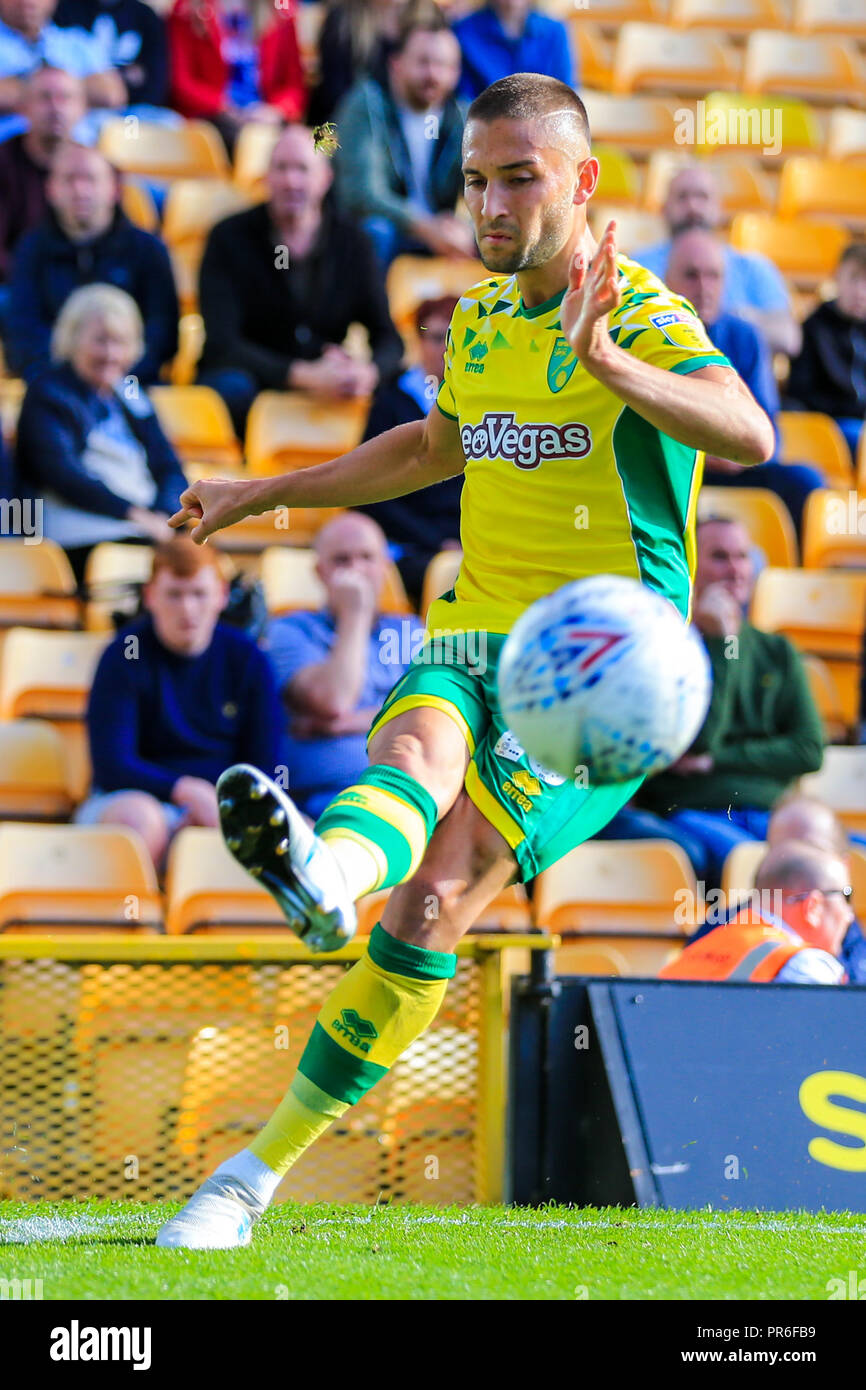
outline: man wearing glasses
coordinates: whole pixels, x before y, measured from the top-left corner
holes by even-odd
[[[686,947],[678,958],[661,969],[661,978],[702,980],[823,984],[847,983],[847,975],[839,957],[848,928],[853,919],[852,896],[845,861],[836,855],[800,841],[789,841],[769,850],[757,870],[755,895],[731,919]]]

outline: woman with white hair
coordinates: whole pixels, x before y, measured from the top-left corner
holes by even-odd
[[[52,365],[34,380],[25,394],[18,427],[17,462],[21,492],[43,500],[43,534],[64,547],[80,584],[88,553],[98,542],[132,540],[160,542],[173,536],[166,523],[187,484],[175,453],[162,431],[146,393],[129,370],[142,356],[143,326],[138,307],[130,295],[113,286],[94,283],[71,293],[57,318],[52,338]]]

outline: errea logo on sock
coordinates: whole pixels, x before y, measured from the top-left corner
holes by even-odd
[[[370,1050],[370,1042],[378,1037],[378,1031],[370,1021],[362,1019],[354,1009],[344,1007],[341,1011],[341,1020],[335,1019],[332,1024],[333,1029],[348,1039],[351,1044],[367,1054]]]
[[[152,1329],[148,1327],[107,1327],[81,1326],[78,1320],[72,1320],[68,1327],[60,1326],[51,1329],[50,1359],[57,1361],[132,1361],[134,1370],[148,1370],[151,1366],[151,1343]]]

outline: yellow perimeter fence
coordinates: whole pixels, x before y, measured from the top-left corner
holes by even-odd
[[[367,945],[361,940],[326,958],[314,958],[294,939],[61,936],[0,938],[0,1197],[23,1199],[126,1198],[142,1200],[186,1198],[217,1163],[249,1141],[285,1092],[325,995]],[[529,950],[552,946],[549,937],[477,936],[460,944],[458,970],[434,1025],[405,1053],[386,1077],[300,1160],[281,1186],[279,1200],[375,1202],[379,1197],[440,1203],[493,1202],[502,1198],[505,1128],[507,1006],[510,975],[528,970]]]

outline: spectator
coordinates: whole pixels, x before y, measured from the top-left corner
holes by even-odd
[[[83,85],[80,79],[59,69],[45,66],[35,71],[25,84],[21,110],[29,123],[26,131],[0,144],[0,282],[8,279],[11,254],[19,239],[42,220],[48,208],[45,187],[51,161],[59,146],[70,138],[76,125],[84,115],[86,107]]]
[[[846,863],[838,855],[795,840],[770,849],[760,866],[755,879],[761,905],[752,902],[738,910],[730,920],[701,936],[658,973],[664,978],[814,984],[838,984],[845,981],[845,969],[839,957],[853,914],[850,905],[851,892]]]
[[[387,83],[366,76],[352,88],[336,113],[340,146],[336,156],[338,194],[346,209],[360,219],[373,240],[383,267],[403,251],[452,256],[475,255],[474,233],[453,210],[463,190],[461,151],[464,111],[454,94],[459,74],[459,47],[441,15],[431,14],[424,18],[407,17],[389,62]]]
[[[131,368],[144,386],[158,380],[161,368],[177,351],[178,303],[168,252],[158,238],[134,226],[119,207],[119,186],[116,173],[99,152],[66,142],[55,152],[46,186],[49,210],[44,221],[20,241],[11,272],[6,349],[10,368],[30,382],[48,363],[52,326],[65,300],[74,289],[93,282],[113,284],[130,293],[139,307],[145,327],[143,355]]]
[[[275,769],[281,715],[275,684],[266,658],[247,635],[218,621],[228,596],[217,553],[176,534],[155,551],[151,580],[143,591],[146,613],[124,628],[104,651],[95,674],[87,714],[94,786],[75,816],[76,823],[128,825],[142,836],[156,865],[161,866],[171,837],[184,825],[218,826],[215,781],[226,767],[240,761]]]
[[[88,106],[104,108],[123,108],[126,104],[126,89],[120,75],[107,65],[103,49],[90,35],[77,28],[62,28],[51,22],[57,0],[0,0],[0,112],[19,111],[25,96],[25,79],[43,64],[59,68],[83,80]]]
[[[64,547],[80,583],[89,551],[99,541],[132,539],[162,541],[173,536],[166,523],[186,485],[178,460],[160,427],[150,402],[128,375],[133,362],[140,356],[143,332],[140,314],[132,297],[110,285],[92,285],[72,293],[58,317],[51,343],[53,363],[26,391],[18,426],[17,461],[20,484],[27,494],[43,497],[43,533]]]
[[[59,0],[54,22],[62,28],[85,30],[102,47],[107,65],[118,72],[125,90],[122,106],[162,108],[166,105],[168,89],[168,61],[165,25],[161,16],[141,0]]]
[[[836,277],[837,297],[818,306],[803,324],[803,345],[799,356],[793,361],[787,389],[792,400],[803,409],[822,412],[834,417],[842,430],[855,460],[866,411],[866,263],[866,243],[852,243],[842,254]]]
[[[250,121],[273,123],[300,120],[306,107],[306,87],[292,10],[279,5],[258,41],[254,35],[252,17],[243,0],[176,0],[167,18],[170,72],[171,104],[185,117],[207,119],[218,127],[230,152],[242,125]]]
[[[758,254],[736,250],[726,244],[724,248],[725,270],[724,292],[719,311],[738,315],[761,329],[771,351],[794,356],[800,347],[800,329],[792,313],[788,292],[780,272],[770,260]],[[662,211],[668,228],[668,239],[656,245],[635,252],[633,259],[660,277],[664,276],[671,249],[671,237],[694,226],[715,232],[723,221],[717,185],[710,169],[703,165],[687,165],[672,177]]]
[[[773,810],[767,827],[767,842],[770,849],[793,840],[798,840],[840,857],[850,873],[850,841],[844,827],[830,807],[816,798],[793,792],[783,797]],[[866,940],[856,917],[850,924],[839,955],[851,983],[866,984]]]
[[[461,474],[400,498],[369,505],[361,509],[376,520],[384,531],[411,601],[419,608],[424,576],[428,563],[442,549],[459,548],[460,506],[463,478]],[[414,315],[419,347],[419,363],[408,368],[395,382],[379,387],[373,401],[363,439],[371,439],[391,428],[425,417],[435,399],[443,376],[445,343],[452,313],[458,301],[452,296],[421,302]]]
[[[474,11],[456,23],[454,28],[462,53],[462,72],[459,89],[459,95],[470,102],[493,82],[517,72],[534,72],[556,78],[571,86],[576,86],[576,67],[565,24],[531,7],[531,0],[490,0],[486,7]]]
[[[387,80],[387,60],[394,49],[401,17],[406,7],[406,0],[328,0],[322,26],[317,40],[318,82],[310,97],[307,121],[313,127],[331,119],[340,102],[356,80],[364,76],[372,76],[384,84]]]
[[[290,719],[280,758],[287,770],[292,797],[303,813],[315,819],[337,792],[352,784],[367,765],[365,735],[386,694],[404,673],[421,643],[424,627],[416,617],[382,613],[378,608],[387,558],[383,533],[371,518],[348,512],[325,525],[316,536],[317,572],[326,590],[326,606],[316,611],[292,613],[273,621],[268,632],[268,651]]]
[[[396,372],[402,356],[402,342],[390,318],[381,274],[366,238],[352,222],[336,210],[327,195],[332,169],[326,157],[315,149],[310,131],[295,125],[282,134],[272,154],[267,177],[269,200],[218,223],[210,233],[200,271],[200,299],[206,334],[199,380],[214,387],[227,400],[237,432],[242,438],[247,411],[259,389],[299,388],[323,398],[371,395],[378,383]],[[340,347],[351,322],[362,322],[369,336],[373,361],[366,363],[353,359]]]
[[[703,228],[694,227],[673,236],[666,273],[666,282],[671,290],[691,301],[703,322],[713,342],[729,359],[758,402],[775,423],[780,403],[769,351],[761,330],[743,317],[720,311],[724,296],[725,272],[724,246],[714,234]],[[713,486],[756,487],[769,489],[781,497],[790,511],[797,533],[801,534],[803,512],[807,498],[813,490],[826,486],[825,478],[817,468],[801,464],[780,463],[776,457],[765,463],[752,467],[708,455],[705,463],[704,482]]]
[[[748,535],[738,522],[710,517],[698,524],[692,620],[703,637],[713,669],[713,694],[706,720],[691,748],[670,769],[644,782],[634,803],[618,814],[606,829],[605,838],[669,838],[679,842],[692,859],[698,877],[716,888],[728,853],[739,841],[765,839],[770,809],[796,778],[820,768],[823,754],[823,730],[798,653],[785,636],[762,632],[744,619],[753,584],[753,566]]]

